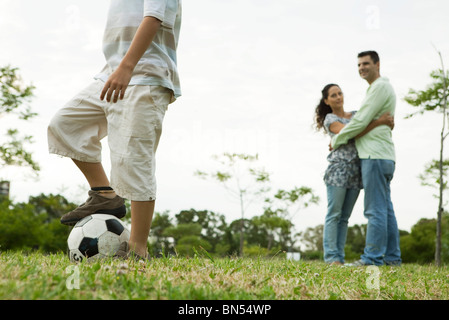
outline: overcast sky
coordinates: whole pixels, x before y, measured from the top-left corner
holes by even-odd
[[[393,133],[397,155],[396,171],[392,186],[392,197],[400,229],[408,230],[421,218],[435,218],[438,204],[433,195],[436,191],[420,185],[418,177],[428,162],[439,157],[440,116],[431,114],[405,120],[404,116],[414,111],[402,100],[410,88],[423,89],[430,83],[429,73],[441,66],[434,46],[438,48],[449,66],[448,18],[449,4],[448,0],[347,0],[341,1],[319,0],[188,0],[183,2],[183,22],[178,54],[183,96],[169,107],[157,156],[158,198],[155,211],[169,210],[173,215],[183,209],[209,210],[226,215],[228,223],[239,217],[239,207],[218,184],[197,179],[193,174],[196,169],[211,170],[218,167],[210,157],[225,152],[259,154],[259,164],[271,173],[273,189],[290,189],[296,186],[310,186],[321,199],[320,204],[301,211],[293,219],[298,231],[323,223],[326,212],[326,190],[322,178],[326,168],[329,138],[312,128],[314,111],[322,89],[327,83],[338,83],[344,92],[346,111],[358,109],[368,86],[359,76],[357,70],[357,52],[376,49],[381,56],[381,75],[389,78],[397,93],[396,126]],[[3,133],[10,127],[19,127],[21,132],[34,135],[36,141],[30,148],[42,168],[38,181],[33,179],[21,169],[0,168],[0,178],[11,180],[11,196],[16,201],[26,201],[30,195],[45,193],[61,193],[71,201],[84,202],[87,188],[82,175],[69,160],[47,154],[46,128],[53,114],[78,92],[90,83],[105,63],[101,47],[109,0],[40,0],[0,0],[0,66],[9,64],[19,68],[24,81],[37,87],[30,106],[40,115],[31,122],[19,122],[10,117],[0,116],[0,128]],[[350,225],[365,223],[362,192],[350,221]],[[108,147],[104,140],[104,167],[109,171]],[[259,205],[253,205],[248,212],[248,217],[262,213]]]

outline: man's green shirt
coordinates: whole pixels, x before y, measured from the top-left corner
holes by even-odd
[[[348,124],[341,130],[339,134],[333,137],[331,146],[335,149],[342,145],[347,143],[351,139],[355,137],[365,129],[371,121],[378,118],[384,113],[388,111],[394,116],[396,101],[396,96],[393,88],[388,79],[384,77],[380,77],[373,82],[367,90],[366,96],[359,110]],[[395,150],[390,127],[386,125],[382,125],[375,128],[363,136],[356,139],[356,146],[358,153],[360,159],[382,159],[395,161]]]

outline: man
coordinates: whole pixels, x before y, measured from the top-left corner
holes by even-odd
[[[362,137],[356,140],[356,146],[361,162],[362,177],[365,196],[364,201],[364,214],[368,221],[365,250],[360,259],[351,265],[357,266],[370,265],[401,265],[401,256],[399,244],[399,232],[391,198],[390,185],[395,169],[395,152],[390,126],[383,125],[375,128]],[[373,119],[377,119],[382,113],[389,112],[394,115],[396,100],[395,92],[387,78],[380,76],[380,62],[378,54],[374,51],[366,51],[358,54],[358,68],[360,76],[370,84],[361,107],[349,124],[344,127],[332,140],[332,147],[336,148],[347,143],[349,139],[356,137]]]

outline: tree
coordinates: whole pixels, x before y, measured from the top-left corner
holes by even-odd
[[[286,220],[279,216],[277,211],[273,211],[267,208],[261,216],[252,217],[252,223],[262,229],[266,230],[268,237],[267,250],[270,251],[275,241],[275,237],[277,234],[279,238],[282,233],[287,233],[291,225],[290,221]]]
[[[401,235],[401,249],[403,262],[408,263],[419,263],[423,264],[432,262],[435,256],[436,242],[434,241],[436,234],[436,229],[437,219],[430,219],[422,218],[413,226],[410,233],[403,232]],[[449,262],[449,214],[444,211],[442,218],[442,249],[441,260],[446,263]]]
[[[402,259],[404,263],[418,263],[423,264],[432,262],[435,256],[435,231],[436,219],[427,219],[423,218],[411,228],[411,233],[405,236],[401,237],[401,247]]]
[[[438,160],[433,160],[426,165],[423,173],[419,175],[419,180],[420,178],[422,186],[428,186],[439,190],[441,187],[441,172],[443,177],[446,177],[449,167],[449,159],[444,160],[442,166]],[[443,180],[442,183],[442,190],[447,190],[447,181]],[[438,195],[433,195],[437,198],[438,198]]]
[[[360,225],[356,225],[348,227],[346,243],[345,248],[345,259],[352,260],[358,260],[361,254],[363,253],[365,245],[366,234],[367,224]]]
[[[322,252],[323,250],[323,235],[324,225],[321,224],[315,227],[309,227],[303,232],[299,233],[300,236],[302,240],[302,242],[305,246],[306,251],[317,252]]]
[[[75,204],[69,202],[61,196],[45,195],[42,194],[37,197],[31,197],[27,203],[14,203],[10,200],[6,198],[0,200],[0,250],[31,249],[38,249],[47,252],[54,252],[67,250],[67,240],[70,230],[65,226],[60,223],[57,213],[72,208],[76,208]]]
[[[42,226],[47,216],[40,215],[36,216],[34,212],[34,206],[27,204],[20,204],[22,205],[13,204],[9,199],[4,199],[0,203],[0,242],[1,250],[9,250],[28,249],[39,248],[42,240]]]
[[[283,238],[282,245],[286,251],[293,248],[296,241],[294,239],[292,232],[294,226],[292,222],[295,215],[302,209],[307,207],[312,204],[317,204],[319,201],[319,197],[315,195],[312,189],[306,186],[298,187],[295,186],[290,190],[279,189],[272,197],[265,199],[265,212],[270,213],[275,213],[284,221],[290,222],[286,224],[279,219],[277,223],[282,225],[280,236]]]
[[[40,195],[36,196],[30,196],[28,203],[35,207],[35,213],[38,214],[45,213],[48,217],[47,221],[54,219],[58,220],[65,214],[77,208],[77,205],[69,202],[66,198],[61,195],[55,195],[51,194],[47,195],[41,193]]]
[[[32,112],[28,103],[33,95],[34,86],[30,85],[24,85],[23,81],[18,73],[18,68],[14,68],[10,66],[0,67],[0,115],[13,114],[22,120],[28,120],[38,114]],[[0,146],[0,167],[15,165],[23,167],[27,166],[31,168],[33,172],[37,173],[40,169],[39,165],[33,159],[31,153],[25,150],[25,145],[32,142],[32,136],[26,135],[20,137],[18,129],[8,129],[5,134],[6,138]]]
[[[172,248],[172,244],[171,237],[169,237],[164,234],[165,230],[173,226],[172,220],[167,211],[163,213],[156,212],[152,222],[150,234],[150,249],[153,255],[158,255],[162,253],[164,255],[168,255]]]
[[[206,240],[202,239],[201,234],[202,228],[200,224],[196,223],[182,223],[168,228],[164,231],[164,235],[172,237],[175,239],[175,246],[178,253],[184,255],[194,255],[194,248],[202,247],[206,250],[210,250],[211,246]]]
[[[223,241],[223,237],[226,231],[227,226],[224,215],[217,214],[211,211],[205,210],[198,211],[193,209],[188,210],[183,210],[175,216],[177,220],[178,224],[183,224],[194,223],[201,226],[200,238],[208,242],[210,245],[209,251],[215,252],[217,246],[221,244],[224,245]]]
[[[158,235],[158,242],[161,239],[166,241],[166,243],[171,245],[167,239],[172,237],[175,243],[174,245],[178,254],[189,255],[194,253],[194,248],[198,249],[201,248],[211,253],[217,253],[221,255],[227,254],[230,248],[227,235],[228,229],[224,216],[207,210],[198,211],[193,209],[181,211],[175,215],[176,224],[172,224],[167,214],[162,217],[158,215],[154,225],[155,230],[153,235]]]
[[[247,209],[256,199],[259,199],[270,189],[266,186],[269,181],[269,174],[262,168],[255,168],[250,165],[258,160],[258,155],[237,154],[225,153],[218,156],[217,155],[212,157],[224,167],[220,170],[208,173],[198,170],[194,174],[203,179],[210,179],[216,181],[222,185],[234,199],[237,199],[240,205],[240,239],[239,254],[243,256],[244,236],[244,225],[245,213]]]
[[[229,250],[231,254],[238,254],[242,257],[244,251],[242,247],[241,238],[242,228],[243,224],[243,232],[245,235],[243,246],[246,245],[258,244],[256,245],[266,246],[267,236],[266,230],[262,230],[257,226],[252,223],[250,219],[245,218],[243,219],[238,219],[231,222],[228,227],[228,231],[226,234],[226,239],[230,246]]]
[[[438,52],[441,61],[442,69],[434,71],[430,75],[433,80],[434,79],[433,83],[426,89],[428,90],[419,91],[412,89],[409,90],[409,94],[403,99],[408,103],[414,107],[420,108],[417,112],[410,114],[405,118],[409,118],[417,114],[422,114],[427,111],[436,111],[442,113],[442,125],[440,137],[440,155],[438,163],[439,167],[439,201],[437,215],[436,239],[435,262],[437,266],[441,266],[441,225],[442,215],[444,211],[443,198],[443,191],[445,186],[443,165],[444,161],[444,142],[449,134],[447,121],[449,120],[448,117],[447,100],[449,79],[445,70],[441,53]]]

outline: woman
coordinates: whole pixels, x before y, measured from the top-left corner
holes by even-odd
[[[325,262],[335,264],[344,264],[344,248],[346,240],[348,221],[359,194],[362,184],[360,168],[360,162],[355,145],[354,139],[335,150],[331,150],[327,158],[329,163],[324,176],[324,181],[327,188],[328,210],[325,221],[323,236],[324,258]],[[338,85],[334,84],[327,84],[322,91],[322,97],[319,104],[316,108],[316,117],[315,119],[317,131],[323,129],[332,137],[340,132],[351,119],[357,111],[346,112],[344,109],[344,97],[342,91]],[[356,136],[357,139],[362,136],[379,125],[389,125],[393,130],[394,124],[394,119],[389,113],[385,113],[378,119],[371,122],[363,132]]]

